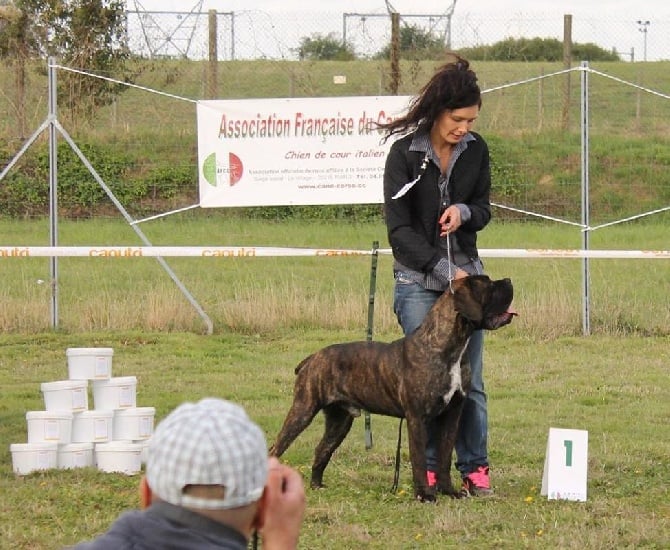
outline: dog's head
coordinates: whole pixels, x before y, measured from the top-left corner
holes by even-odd
[[[453,282],[454,302],[456,311],[471,322],[478,329],[495,330],[510,323],[516,313],[511,307],[513,296],[513,286],[511,280],[507,278],[493,281],[487,275],[472,275]]]

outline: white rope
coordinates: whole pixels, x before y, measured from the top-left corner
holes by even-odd
[[[593,69],[589,69],[589,72],[593,73],[598,75],[632,87],[649,93],[666,99],[670,99],[670,95],[661,93],[656,91],[624,80],[620,78],[609,75]]]
[[[581,68],[571,68],[544,75],[510,83],[506,84],[483,90],[481,93],[483,94],[512,87],[518,85],[530,83],[543,79],[563,74],[577,70],[581,70]]]
[[[84,71],[56,64],[48,66],[83,75],[89,76],[110,82],[134,88],[179,100],[197,103],[197,100],[191,99],[160,91],[150,88],[130,83]]]
[[[651,215],[659,213],[670,210],[670,206],[650,211],[625,218],[592,227],[582,229],[582,232],[590,231],[594,231],[602,228],[611,226],[630,221]]]
[[[130,225],[133,225],[161,218],[162,217],[177,213],[179,213],[190,210],[194,208],[197,208],[201,205],[196,204],[190,206],[177,209],[152,216],[131,222]]]
[[[582,228],[587,228],[583,224],[567,220],[526,210],[516,208],[491,202],[491,205],[499,208],[519,213],[561,223],[576,226]]]

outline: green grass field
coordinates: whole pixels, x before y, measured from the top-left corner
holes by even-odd
[[[490,420],[490,455],[495,498],[454,501],[443,497],[435,506],[413,502],[405,431],[399,492],[391,493],[398,420],[372,416],[373,449],[365,450],[362,419],[358,420],[325,473],[326,489],[309,492],[300,549],[414,548],[456,548],[466,544],[477,548],[660,549],[670,545],[670,521],[667,424],[670,419],[670,388],[666,379],[670,347],[668,337],[561,337],[542,342],[503,329],[487,336],[485,358]],[[272,441],[290,404],[294,366],[304,356],[328,343],[364,338],[363,331],[287,328],[248,334],[229,332],[212,336],[184,333],[107,331],[91,333],[0,336],[0,382],[3,389],[0,430],[0,539],[4,549],[51,549],[92,537],[103,530],[123,511],[138,506],[137,477],[103,473],[90,469],[45,472],[17,478],[12,474],[9,443],[26,441],[25,411],[43,409],[39,383],[67,378],[65,348],[97,346],[114,347],[113,376],[138,376],[138,406],[156,406],[158,419],[181,402],[209,395],[223,396],[243,404]],[[588,497],[586,502],[550,501],[539,494],[549,427],[581,429],[589,431]],[[282,457],[308,480],[313,449],[321,433],[322,421],[319,416]]]
[[[399,492],[391,493],[398,420],[375,416],[372,420],[374,447],[365,451],[361,419],[325,471],[326,490],[310,491],[300,548],[455,548],[467,544],[477,548],[667,548],[670,543],[668,484],[670,394],[666,368],[670,362],[670,266],[666,260],[592,260],[592,336],[581,337],[580,261],[491,259],[485,265],[493,277],[510,276],[515,284],[515,306],[521,315],[513,324],[487,336],[485,348],[486,381],[490,407],[490,453],[495,498],[484,500],[440,500],[436,507],[413,502],[405,432]],[[1,258],[0,319],[0,548],[52,549],[92,537],[106,528],[121,511],[138,506],[137,478],[86,470],[43,472],[19,478],[12,473],[9,444],[26,441],[26,411],[44,409],[39,383],[67,378],[67,347],[114,347],[113,376],[138,376],[138,406],[155,406],[158,420],[179,403],[212,394],[242,403],[272,441],[291,402],[294,366],[307,354],[333,342],[366,339],[370,258],[244,258],[212,259],[168,258],[170,264],[214,320],[214,335],[205,335],[201,320],[153,259],[112,259],[60,258],[60,330],[49,330],[49,286],[36,281],[48,279],[48,259]],[[194,214],[151,223],[144,230],[155,245],[289,246],[369,249],[374,239],[386,246],[383,224],[305,221],[273,222]],[[584,503],[548,500],[539,494],[549,427],[583,429],[589,431],[588,500]],[[576,229],[526,223],[494,223],[481,234],[481,248],[578,248],[581,240]],[[592,249],[667,249],[667,224],[637,222],[593,234]],[[60,224],[60,245],[138,244],[134,233],[120,220],[92,220]],[[374,324],[374,339],[388,341],[401,335],[391,313],[391,257],[380,256]],[[0,241],[5,245],[47,245],[48,220],[4,221],[0,221]],[[320,416],[283,457],[308,479],[312,453],[321,432]]]

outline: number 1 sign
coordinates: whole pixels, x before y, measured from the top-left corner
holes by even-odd
[[[587,495],[587,468],[588,446],[588,432],[583,430],[550,428],[549,433],[545,458],[541,495],[547,495],[548,499],[559,499],[581,501],[586,501]]]

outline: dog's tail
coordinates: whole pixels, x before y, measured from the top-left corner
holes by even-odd
[[[297,375],[302,368],[309,363],[314,356],[314,354],[312,354],[301,361],[297,366],[293,372]]]

